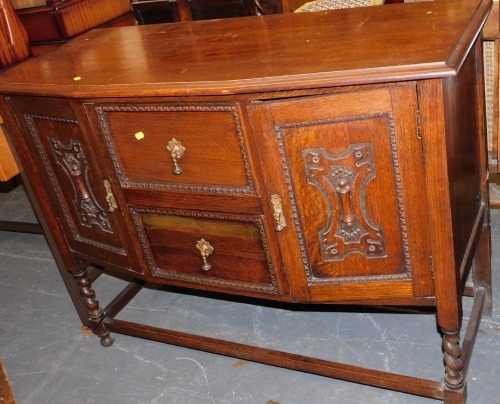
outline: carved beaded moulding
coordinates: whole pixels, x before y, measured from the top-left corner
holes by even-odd
[[[100,205],[94,195],[88,179],[88,173],[89,167],[85,153],[80,142],[75,139],[70,139],[68,144],[63,144],[54,137],[47,136],[48,141],[57,162],[67,177],[74,191],[73,203],[76,214],[79,219],[79,225],[86,227],[91,227],[107,233],[114,233],[106,211]],[[58,185],[55,174],[50,164],[38,132],[35,120],[43,120],[70,124],[79,127],[79,123],[75,120],[36,115],[24,114],[31,135],[50,179],[52,186],[63,212],[64,218],[70,229],[75,240],[102,249],[125,256],[127,255],[124,249],[105,243],[91,239],[80,234]]]
[[[163,209],[141,208],[133,208],[131,211],[132,217],[138,232],[138,235],[150,269],[154,276],[175,280],[186,281],[191,283],[208,285],[223,288],[229,288],[233,290],[242,290],[252,292],[261,292],[271,294],[277,294],[278,292],[275,279],[274,270],[265,235],[264,226],[261,218],[210,214],[197,212],[182,212]],[[143,225],[140,216],[141,213],[150,214],[165,215],[206,219],[237,221],[250,222],[254,224],[258,227],[269,276],[270,284],[257,284],[248,282],[218,278],[204,275],[194,275],[180,272],[163,270],[157,266]]]
[[[213,103],[194,104],[186,103],[173,103],[158,105],[100,105],[95,108],[106,143],[108,149],[111,155],[113,163],[119,179],[122,186],[128,188],[142,188],[158,190],[185,191],[220,194],[251,195],[255,194],[255,188],[240,118],[240,114],[238,108],[238,104],[232,103]],[[177,184],[161,182],[146,181],[134,181],[127,178],[123,171],[113,138],[107,116],[107,112],[228,112],[233,115],[235,130],[237,136],[247,181],[247,186],[228,186],[208,185],[186,184]]]

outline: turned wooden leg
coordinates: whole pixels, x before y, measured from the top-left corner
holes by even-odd
[[[100,342],[102,346],[107,347],[113,344],[114,340],[110,333],[106,328],[103,322],[104,318],[103,310],[100,306],[98,300],[95,299],[95,292],[91,287],[91,281],[88,276],[86,267],[82,265],[82,269],[72,275],[76,280],[81,295],[83,296],[85,305],[88,310],[89,316],[89,325],[93,332],[95,334],[100,337]]]
[[[444,404],[464,404],[466,401],[466,385],[464,377],[462,373],[463,363],[461,359],[462,349],[459,342],[460,342],[459,330],[454,331],[444,330],[443,331],[442,345],[444,353],[445,376],[444,381],[445,386],[444,397]]]

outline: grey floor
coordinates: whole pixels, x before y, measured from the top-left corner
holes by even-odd
[[[80,324],[43,236],[0,232],[0,357],[7,371],[18,403],[34,404],[107,403],[152,403],[198,404],[211,403],[292,404],[365,403],[401,404],[432,403],[437,401],[233,359],[116,334],[114,346],[102,349],[96,337],[89,337]],[[138,295],[120,317],[150,324],[272,348],[427,378],[440,379],[443,372],[440,341],[433,314],[409,314],[344,312],[332,309],[313,312],[244,303],[221,299],[146,289]],[[492,318],[483,318],[469,372],[469,404],[500,403],[500,209],[492,212],[494,267],[494,312]],[[21,187],[11,192],[0,195],[0,218],[27,221],[35,220]],[[122,281],[102,276],[94,283],[98,296],[104,305],[123,286]],[[465,300],[465,320],[470,312],[471,299]]]

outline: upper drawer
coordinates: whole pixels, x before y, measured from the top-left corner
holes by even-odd
[[[101,130],[122,186],[128,188],[146,188],[158,190],[182,190],[196,192],[235,194],[254,194],[254,185],[241,118],[241,113],[238,103],[162,103],[160,104],[102,104],[95,107]]]

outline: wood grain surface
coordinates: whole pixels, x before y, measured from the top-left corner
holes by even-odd
[[[444,1],[389,5],[314,13],[288,14],[144,26],[105,30],[94,30],[75,39],[70,46],[64,46],[34,62],[29,61],[3,75],[0,79],[0,92],[45,95],[64,95],[73,97],[112,96],[216,94],[277,90],[292,86],[303,88],[396,81],[456,74],[470,43],[479,33],[492,1],[442,0]]]

